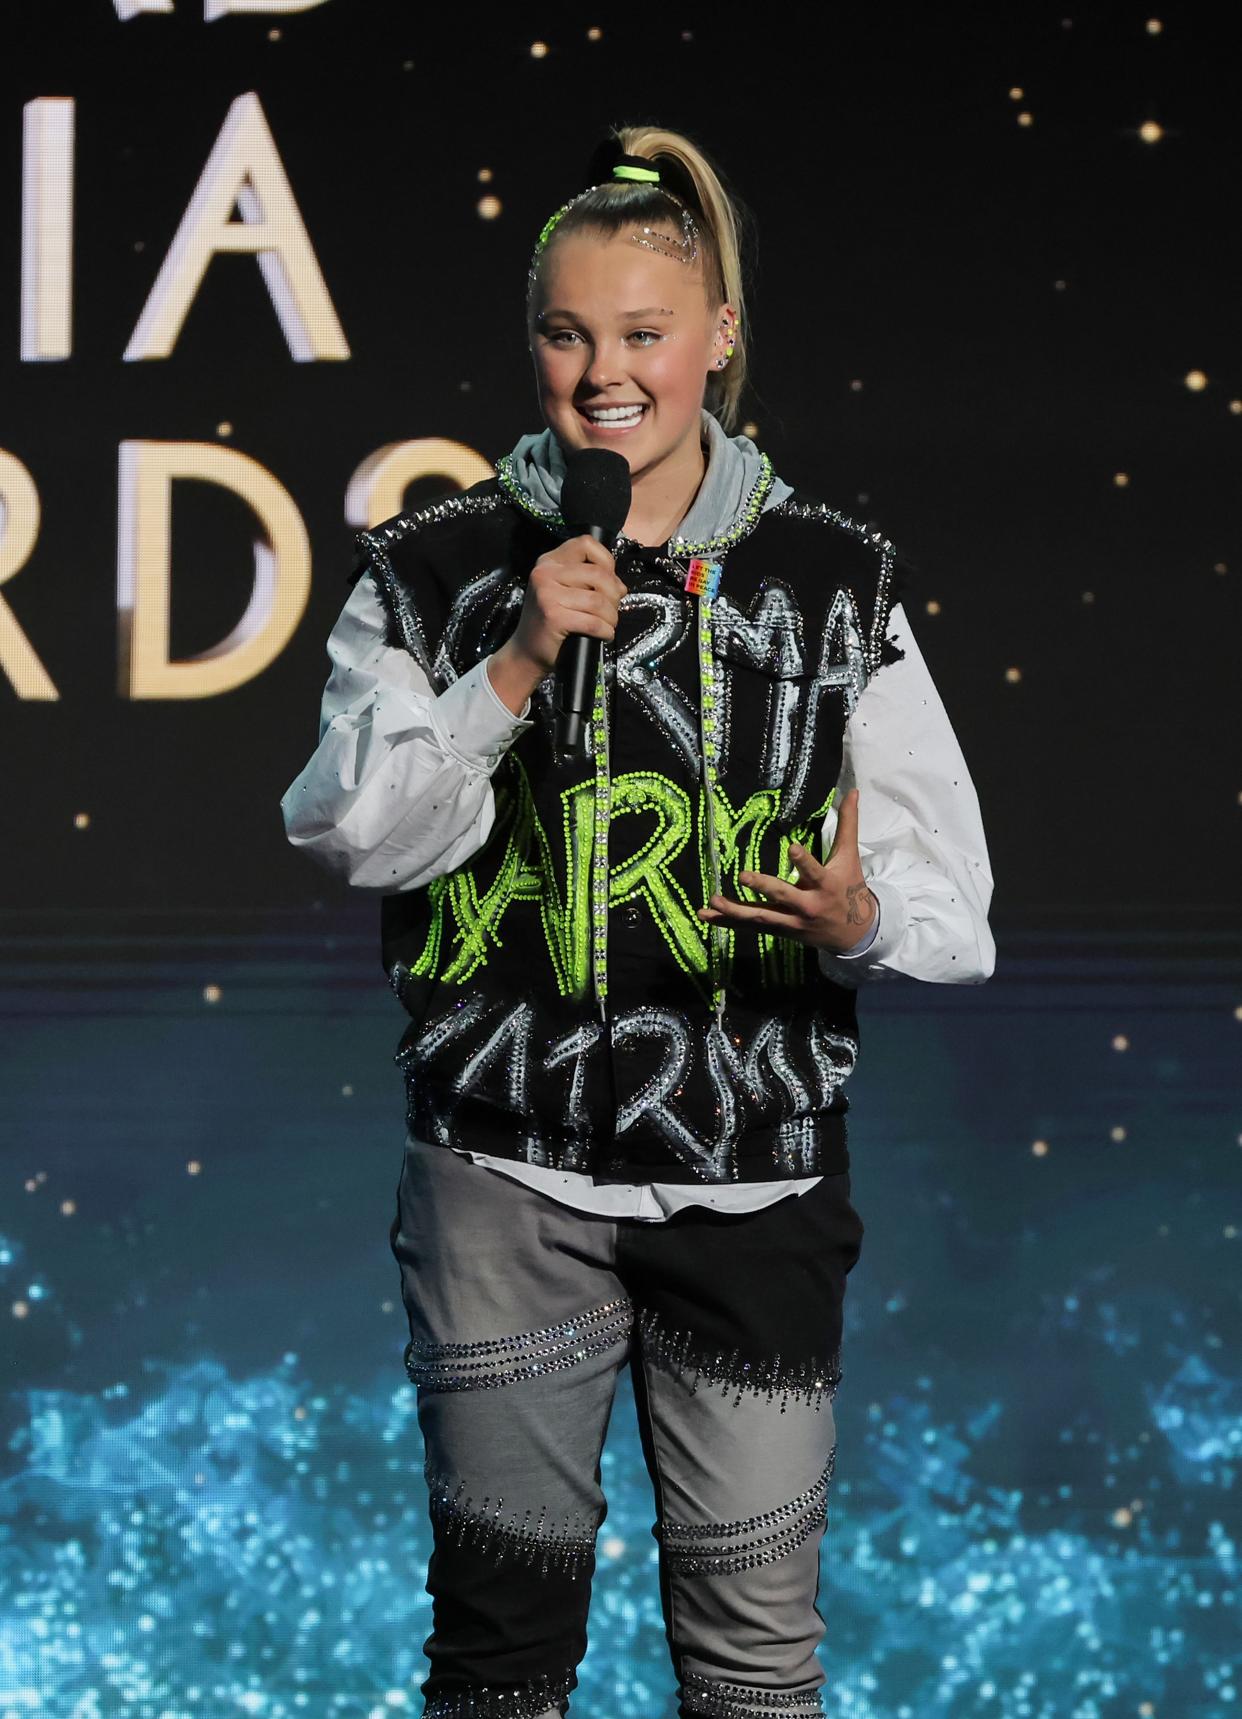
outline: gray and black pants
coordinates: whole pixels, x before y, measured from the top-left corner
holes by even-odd
[[[554,1719],[565,1712],[587,1644],[586,1628],[597,1533],[606,1514],[599,1461],[620,1371],[631,1366],[644,1454],[653,1485],[662,1607],[682,1718],[765,1719],[821,1713],[819,1562],[836,1447],[832,1402],[839,1382],[845,1278],[859,1256],[864,1225],[850,1201],[849,1172],[825,1177],[812,1189],[747,1214],[691,1206],[658,1223],[584,1213],[443,1148],[408,1140],[391,1236],[411,1331],[405,1364],[417,1388],[433,1540],[426,1585],[433,1602],[433,1629],[423,1646],[432,1668],[422,1687],[425,1719]]]

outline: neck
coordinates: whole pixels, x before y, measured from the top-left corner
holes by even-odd
[[[631,507],[623,530],[625,536],[645,547],[665,544],[685,517],[702,483],[707,467],[706,453],[697,429],[684,446],[654,468],[634,474]]]

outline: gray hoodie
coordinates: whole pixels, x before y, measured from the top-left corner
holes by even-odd
[[[729,437],[712,414],[702,411],[703,436],[707,443],[708,465],[700,488],[675,536],[690,542],[708,541],[723,536],[740,519],[744,506],[760,475],[763,458],[754,443],[744,435]],[[537,510],[558,514],[565,461],[561,446],[550,429],[521,437],[510,455],[512,472]],[[763,505],[765,511],[788,498],[794,491],[776,477]]]

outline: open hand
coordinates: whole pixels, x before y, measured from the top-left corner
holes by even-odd
[[[713,894],[708,905],[697,910],[700,919],[752,926],[757,931],[776,933],[815,947],[839,953],[860,941],[874,920],[878,907],[863,874],[857,839],[859,789],[853,788],[842,801],[831,851],[822,865],[802,846],[791,843],[789,850],[798,870],[797,882],[790,883],[766,873],[739,871],[739,882],[765,896],[765,903],[749,904]]]

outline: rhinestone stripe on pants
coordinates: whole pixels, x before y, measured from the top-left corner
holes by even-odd
[[[585,1213],[435,1145],[409,1138],[405,1149],[390,1239],[410,1329],[404,1365],[418,1399],[432,1540],[427,1576],[434,1626],[423,1646],[431,1668],[421,1687],[425,1719],[551,1719],[567,1711],[582,1660],[598,1533],[607,1513],[599,1463],[619,1376],[629,1366],[653,1500],[660,1596],[680,1714],[752,1719],[821,1713],[824,1674],[815,1652],[826,1630],[818,1605],[819,1564],[837,1452],[833,1400],[839,1383],[845,1280],[860,1254],[863,1225],[851,1202],[848,1171],[754,1212],[730,1213],[694,1205],[659,1223]]]

